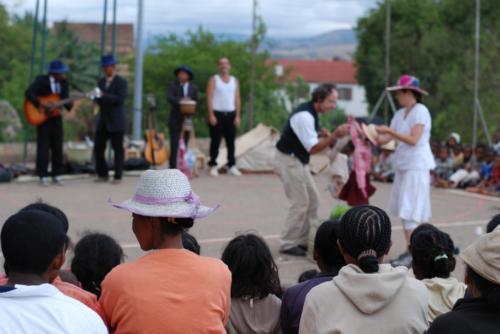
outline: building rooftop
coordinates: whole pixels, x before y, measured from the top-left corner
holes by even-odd
[[[297,76],[301,76],[306,82],[311,83],[332,82],[342,84],[357,84],[356,75],[356,67],[354,62],[350,61],[308,60],[280,59],[276,59],[272,61],[275,63],[277,75],[280,76],[280,73],[284,73],[290,68],[290,72],[287,76],[287,80],[294,80]]]

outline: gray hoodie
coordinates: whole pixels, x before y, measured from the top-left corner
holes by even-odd
[[[344,267],[332,281],[324,283],[312,289],[307,296],[301,320],[299,333],[306,334],[322,333],[327,334],[348,333],[393,334],[414,334],[423,333],[427,328],[428,297],[425,285],[407,275],[408,270],[404,267],[393,268],[390,264],[381,264],[378,273],[367,274],[355,265],[351,264]]]

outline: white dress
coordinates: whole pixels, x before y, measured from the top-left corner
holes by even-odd
[[[405,119],[405,108],[400,109],[394,116],[391,122],[391,128],[400,133],[410,135],[412,129],[415,125],[420,124],[424,126],[423,132],[420,139],[416,145],[410,145],[400,141],[394,154],[393,160],[395,172],[395,177],[390,199],[390,212],[403,220],[419,223],[428,222],[431,216],[430,193],[430,172],[435,166],[434,160],[430,146],[431,120],[430,113],[425,105],[417,103],[408,114]]]

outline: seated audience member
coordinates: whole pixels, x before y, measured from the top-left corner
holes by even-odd
[[[80,302],[61,293],[57,288],[50,284],[57,276],[65,260],[65,255],[68,239],[61,221],[55,215],[39,210],[22,210],[8,218],[4,224],[0,233],[1,247],[5,261],[4,265],[8,276],[7,285],[0,286],[1,332],[10,334],[23,333],[107,333],[107,329],[99,315]]]
[[[183,247],[187,250],[199,255],[201,254],[201,248],[196,238],[192,235],[185,231],[182,234],[182,239]]]
[[[493,232],[483,235],[464,251],[460,256],[466,265],[465,282],[467,285],[468,297],[457,301],[451,312],[442,315],[436,318],[430,327],[427,333],[432,334],[450,333],[457,334],[487,334],[500,332],[500,235],[500,230],[496,228]]]
[[[463,298],[465,294],[466,286],[455,278],[450,276],[451,272],[455,269],[456,261],[454,255],[455,247],[453,242],[449,235],[436,228],[433,229],[423,230],[412,233],[410,241],[410,250],[412,257],[412,266],[415,277],[423,282],[427,288],[429,293],[429,318],[431,322],[439,315],[450,311],[458,299]]]
[[[408,269],[404,267],[393,267],[389,264],[383,264],[384,256],[389,252],[391,245],[391,223],[387,213],[376,207],[367,205],[352,208],[340,219],[339,234],[339,247],[346,264],[332,280],[314,287],[307,295],[300,323],[299,333],[305,334],[326,333],[368,333],[373,334],[382,333],[386,334],[423,333],[427,327],[428,298],[426,286],[419,281],[408,276]]]
[[[395,172],[392,159],[393,159],[393,150],[390,150],[387,146],[386,148],[382,147],[382,151],[378,158],[378,162],[374,163],[373,174],[374,179],[378,181],[385,182],[392,182],[394,178]]]
[[[70,277],[66,270],[60,270],[58,276],[50,283],[52,284],[65,295],[75,299],[86,305],[97,313],[104,319],[104,315],[101,307],[97,300],[97,297],[93,294],[84,290],[77,285],[73,284],[76,282],[69,282],[62,280],[61,276]],[[23,208],[21,211],[28,210],[39,210],[52,215],[58,219],[62,225],[64,232],[67,233],[69,228],[69,222],[64,212],[58,208],[42,202],[35,202]],[[7,280],[7,276],[0,275],[0,285],[6,284]],[[66,248],[68,248],[71,240],[67,237],[67,243]]]
[[[279,315],[281,300],[277,297],[281,290],[278,270],[267,244],[259,237],[253,234],[245,234],[232,239],[224,250],[222,256],[222,260],[228,267],[232,274],[231,297],[231,313],[226,328],[228,334],[237,334],[241,333],[250,334],[266,334],[281,333]]]
[[[224,325],[229,316],[230,306],[231,273],[223,262],[217,259],[200,256],[183,248],[182,233],[185,229],[192,227],[195,219],[206,217],[216,209],[201,205],[198,195],[193,192],[186,176],[177,169],[147,170],[141,176],[132,198],[122,203],[112,205],[132,213],[132,229],[143,251],[155,250],[134,262],[121,264],[113,269],[106,277],[101,285],[102,289],[100,301],[111,329],[115,333],[181,334],[190,333],[225,333]]]
[[[450,155],[451,155],[453,151],[458,144],[459,146],[461,142],[461,138],[459,134],[455,132],[452,132],[449,136],[446,142],[446,147]]]
[[[492,147],[495,151],[497,155],[500,155],[500,131],[497,131],[493,136],[493,145]]]
[[[464,189],[470,187],[475,187],[480,183],[481,179],[480,171],[480,167],[483,161],[486,147],[484,144],[478,144],[474,152],[475,156],[472,156],[472,148],[468,147],[464,148],[464,167],[456,171],[450,176],[450,180],[449,184],[451,188],[452,187]]]
[[[484,160],[481,165],[480,170],[481,182],[477,186],[473,187],[468,187],[466,190],[469,192],[485,194],[490,195],[495,195],[498,191],[500,194],[500,188],[498,187],[500,184],[500,156],[494,157],[494,151],[490,150],[486,152]]]
[[[445,147],[441,147],[438,151],[438,155],[435,159],[435,164],[436,166],[434,170],[434,177],[435,175],[434,185],[438,187],[448,187],[448,183],[451,176],[453,172],[453,159],[450,157],[448,149]]]
[[[499,224],[500,226],[500,214],[497,214],[488,222],[486,230],[487,233],[490,233],[496,229]]]
[[[464,152],[464,150],[461,144],[457,144],[453,149],[451,156],[453,160],[453,171],[455,171],[461,168],[463,168],[465,159]]]
[[[431,151],[433,156],[436,157],[438,155],[438,151],[439,149],[442,145],[441,141],[437,140],[432,140],[430,146],[431,144]]]
[[[337,245],[339,224],[338,221],[325,221],[318,229],[315,236],[313,257],[321,271],[313,278],[300,284],[291,287],[286,290],[282,298],[281,315],[282,333],[287,334],[298,333],[299,329],[300,320],[306,296],[311,289],[320,284],[331,280],[345,264],[344,260]]]
[[[315,269],[310,269],[312,270],[307,270],[301,273],[298,278],[298,283],[301,283],[309,280],[316,277],[319,273],[319,271]]]
[[[75,246],[73,259],[71,263],[71,270],[76,276],[84,289],[94,294],[99,297],[101,293],[101,284],[107,274],[115,267],[123,262],[124,258],[123,248],[111,237],[105,234],[97,233],[90,233],[83,237]]]

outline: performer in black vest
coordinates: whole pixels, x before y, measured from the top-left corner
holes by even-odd
[[[281,233],[280,252],[286,254],[298,256],[305,256],[307,248],[307,243],[310,226],[318,220],[319,194],[308,165],[311,154],[317,154],[329,146],[333,146],[337,139],[348,133],[348,125],[343,125],[337,128],[332,134],[325,129],[320,129],[318,115],[330,111],[335,108],[338,94],[333,84],[322,84],[313,91],[312,100],[298,106],[291,114],[283,130],[281,137],[276,145],[277,151],[275,159],[277,171],[284,186],[287,197],[291,205],[286,221]]]
[[[36,165],[36,172],[40,179],[40,184],[44,186],[49,186],[49,175],[48,171],[49,155],[51,158],[51,175],[54,184],[63,185],[60,176],[63,172],[63,130],[62,115],[51,117],[45,122],[37,127],[37,142]],[[43,106],[40,102],[39,97],[54,95],[59,95],[60,99],[66,99],[69,95],[69,85],[65,75],[70,69],[59,60],[54,60],[49,64],[48,75],[44,75],[38,76],[25,92],[25,96],[34,106],[38,107],[42,106],[49,110],[51,106]],[[73,103],[69,103],[64,106],[69,111],[72,107]]]
[[[104,55],[101,60],[101,64],[105,76],[98,81],[96,92],[94,99],[97,103],[100,109],[97,120],[95,138],[95,156],[96,170],[98,177],[95,182],[108,182],[108,166],[105,157],[106,144],[109,139],[114,152],[114,171],[115,171],[113,183],[120,183],[122,176],[124,157],[124,147],[123,143],[124,135],[127,127],[125,107],[125,101],[127,94],[127,81],[122,77],[116,74],[116,61],[113,55]]]
[[[179,145],[179,141],[186,118],[180,111],[180,102],[185,99],[197,101],[198,97],[198,88],[192,82],[194,75],[190,67],[186,65],[182,65],[174,70],[174,74],[177,79],[169,85],[167,92],[167,100],[170,104],[171,108],[168,121],[168,125],[170,137],[170,152],[169,167],[173,169],[177,168],[177,153]],[[189,139],[189,132],[186,132],[184,139],[187,147]]]

